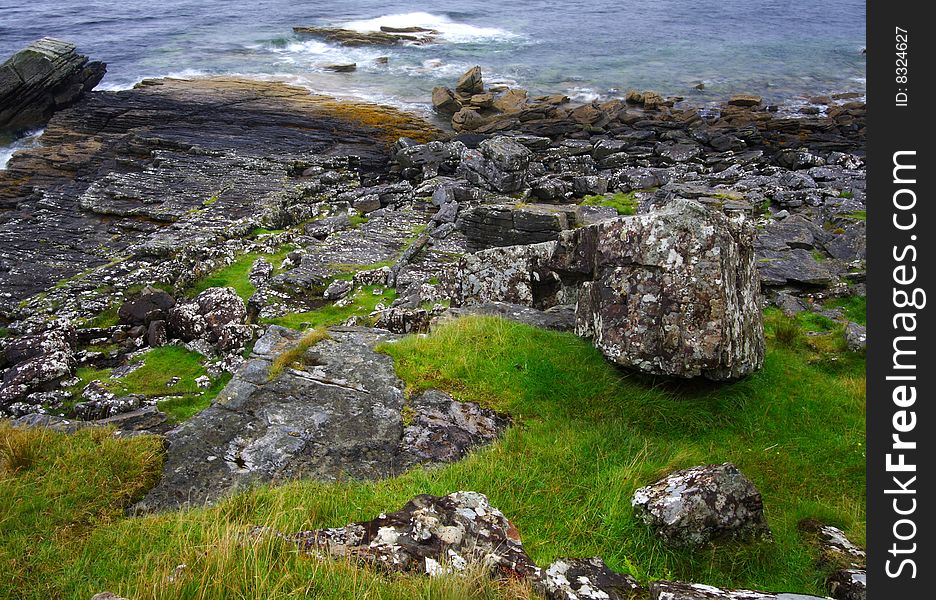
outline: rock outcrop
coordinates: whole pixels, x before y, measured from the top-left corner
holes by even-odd
[[[299,332],[271,325],[256,343],[250,358],[217,397],[211,406],[166,434],[168,449],[162,479],[136,507],[141,511],[156,511],[213,501],[233,490],[253,484],[303,477],[329,481],[344,477],[379,478],[397,474],[417,464],[458,460],[472,447],[495,440],[506,426],[508,421],[471,403],[460,403],[437,391],[426,392],[406,402],[403,392],[404,384],[396,377],[390,357],[373,351],[376,344],[399,337],[382,330],[359,328],[333,328],[314,345]]]
[[[649,587],[650,595],[650,600],[828,600],[817,596],[789,593],[775,593],[747,590],[730,590],[718,588],[714,586],[693,583],[679,582],[660,581],[651,583]]]
[[[543,308],[558,304],[576,303],[576,333],[593,338],[595,345],[613,362],[650,373],[682,377],[704,376],[715,380],[739,378],[761,367],[765,354],[758,281],[752,245],[753,229],[741,214],[725,215],[690,201],[678,201],[662,210],[644,215],[615,219],[566,232],[555,242],[492,249],[468,255],[445,274],[454,305],[502,301]]]
[[[698,546],[722,538],[770,537],[770,532],[763,514],[763,502],[760,494],[754,486],[733,464],[726,463],[721,465],[707,465],[678,471],[655,483],[637,490],[632,497],[632,503],[638,516],[653,529],[654,533],[673,546]]]
[[[85,56],[78,54],[73,44],[52,38],[42,38],[9,58],[0,67],[0,133],[17,133],[44,125],[55,111],[71,105],[85,93],[93,89],[106,74],[105,63],[90,60]]]

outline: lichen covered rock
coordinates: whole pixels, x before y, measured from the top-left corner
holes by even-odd
[[[761,495],[750,481],[731,462],[718,465],[699,466],[675,472],[655,483],[637,490],[632,497],[632,504],[637,514],[661,538],[675,546],[698,546],[722,538],[748,538],[770,535],[764,516]]]

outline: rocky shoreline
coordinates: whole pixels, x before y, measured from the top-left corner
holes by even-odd
[[[478,68],[463,74],[453,90],[436,88],[432,104],[453,126],[449,132],[389,107],[343,103],[286,84],[230,78],[148,80],[128,92],[91,92],[81,87],[50,119],[38,147],[18,152],[0,174],[0,411],[18,424],[62,429],[106,425],[125,435],[156,432],[168,441],[164,476],[136,510],[163,510],[216,499],[243,486],[295,478],[387,478],[415,465],[458,460],[473,447],[497,439],[509,418],[433,391],[406,400],[390,358],[374,348],[464,314],[494,314],[587,337],[613,364],[654,376],[735,380],[762,368],[765,353],[762,309],[769,304],[789,314],[810,311],[843,324],[850,346],[864,347],[864,329],[840,311],[821,307],[827,299],[864,295],[865,257],[864,104],[832,104],[824,115],[778,116],[753,97],[735,97],[715,115],[637,91],[625,99],[574,106],[563,96],[532,98],[522,89],[488,89]],[[206,387],[222,387],[208,408],[177,426],[155,406],[174,394],[121,394],[119,382],[145,365],[148,350],[175,346],[201,357]],[[629,597],[634,590],[599,562],[527,567],[550,598]],[[773,598],[659,582],[648,591],[653,598]],[[47,85],[51,89],[90,66],[71,59]],[[296,534],[304,547],[332,546],[330,531]],[[409,549],[423,570],[453,557]],[[245,271],[237,286],[204,284],[236,267]],[[385,552],[387,544],[370,533],[356,542]],[[583,576],[596,589],[606,595],[589,596],[582,591]],[[107,371],[107,378],[84,381],[80,373]],[[319,326],[325,308],[343,317]],[[390,38],[431,33],[393,31]],[[423,522],[408,514],[402,525]]]

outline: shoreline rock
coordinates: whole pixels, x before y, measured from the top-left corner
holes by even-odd
[[[96,86],[106,74],[106,65],[98,61],[90,61],[86,56],[78,54],[73,44],[45,36],[12,56],[0,65],[0,133],[18,134],[45,124],[54,112],[71,105]]]

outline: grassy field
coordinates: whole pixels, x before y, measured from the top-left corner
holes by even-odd
[[[133,598],[524,598],[531,590],[516,582],[492,583],[476,573],[465,579],[383,575],[345,563],[304,558],[285,542],[245,536],[253,525],[268,525],[287,532],[363,520],[399,507],[416,494],[474,490],[484,493],[518,526],[529,554],[541,565],[561,556],[603,556],[611,567],[641,579],[678,578],[724,586],[821,594],[824,575],[815,565],[815,553],[795,527],[800,518],[815,517],[843,528],[855,542],[864,542],[864,359],[832,343],[816,344],[797,321],[773,314],[768,321],[768,354],[763,371],[733,384],[679,383],[630,375],[611,367],[587,341],[493,318],[468,317],[440,327],[431,336],[412,336],[381,349],[395,358],[398,373],[412,391],[433,386],[512,414],[516,423],[500,441],[455,464],[377,482],[297,483],[242,492],[213,507],[139,518],[121,518],[121,509],[151,484],[162,466],[158,442],[148,437],[120,441],[89,431],[70,436],[0,427],[0,538],[0,598],[86,598],[105,589]],[[771,543],[727,543],[692,551],[671,550],[656,540],[634,516],[629,501],[634,490],[675,469],[732,460],[760,488],[775,540]]]

